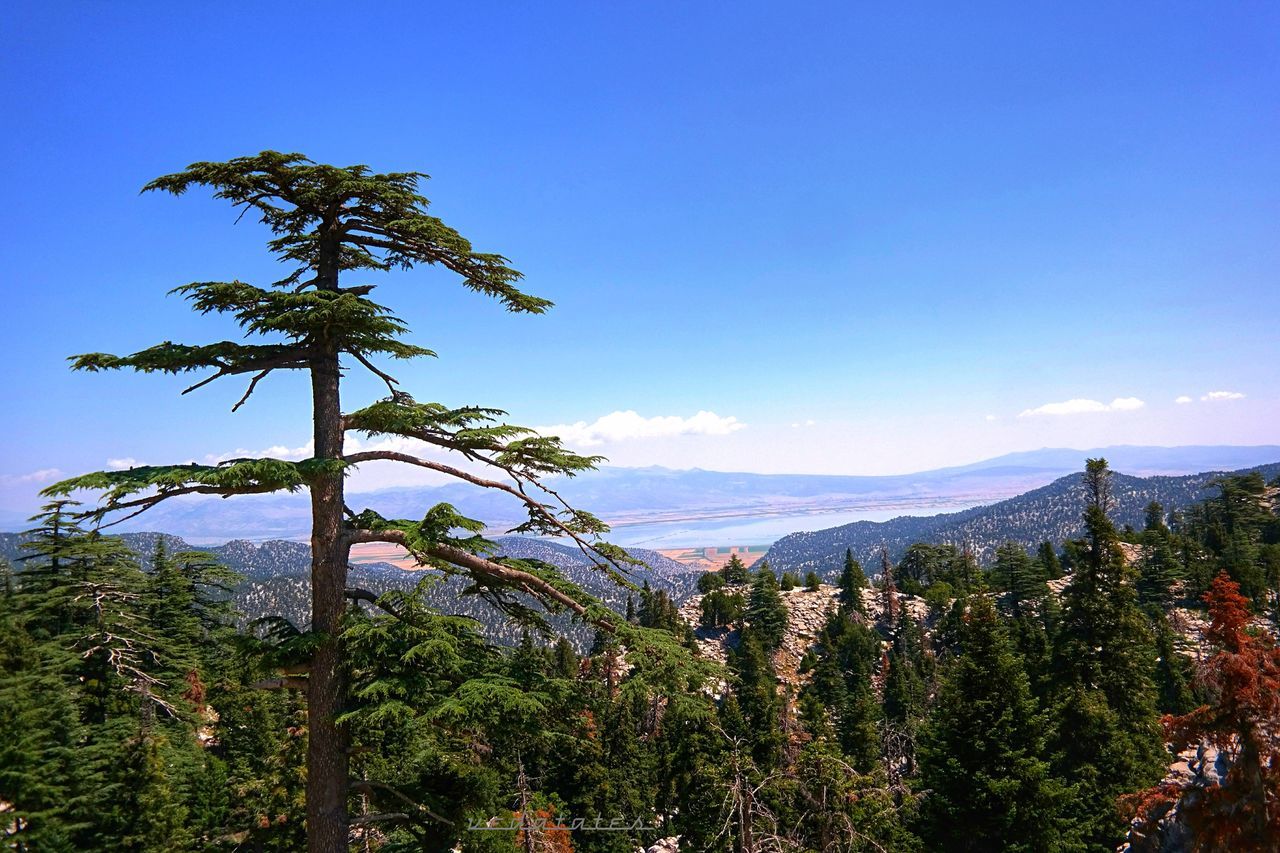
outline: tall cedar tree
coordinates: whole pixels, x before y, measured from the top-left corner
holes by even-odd
[[[1240,585],[1223,572],[1217,576],[1204,598],[1209,607],[1210,625],[1204,636],[1215,652],[1201,668],[1200,681],[1213,701],[1181,716],[1166,716],[1163,720],[1166,735],[1177,750],[1208,743],[1227,757],[1228,768],[1220,783],[1205,786],[1167,782],[1130,797],[1144,823],[1144,834],[1151,835],[1156,820],[1177,804],[1177,821],[1190,829],[1192,850],[1217,852],[1274,850],[1280,835],[1280,650],[1273,637],[1251,630],[1249,600],[1241,594]]]
[[[1043,721],[1031,692],[1026,674],[1000,624],[989,598],[973,597],[964,616],[960,656],[948,667],[920,747],[921,785],[931,793],[924,800],[925,837],[933,843],[930,849],[953,851],[1042,851],[1059,849],[1063,787],[1051,777],[1046,755]]]
[[[1115,805],[1118,795],[1148,785],[1160,777],[1169,759],[1159,732],[1153,676],[1155,665],[1151,632],[1137,603],[1132,570],[1127,566],[1114,525],[1107,516],[1111,505],[1111,473],[1104,459],[1089,459],[1083,481],[1086,494],[1086,538],[1065,594],[1061,627],[1056,638],[1054,669],[1057,705],[1056,768],[1061,777],[1079,782],[1076,819],[1089,843],[1097,848],[1114,847],[1124,826]]]
[[[267,248],[292,269],[284,278],[264,288],[240,281],[192,283],[176,288],[200,313],[229,313],[252,339],[261,335],[267,342],[163,343],[125,357],[95,352],[71,358],[74,370],[124,369],[177,374],[209,370],[189,391],[229,375],[251,377],[233,411],[242,406],[263,379],[278,370],[305,370],[312,388],[313,457],[299,462],[268,458],[235,459],[219,465],[166,465],[88,474],[51,486],[46,493],[57,497],[80,489],[101,490],[101,505],[85,516],[99,522],[109,515],[120,521],[175,496],[194,494],[228,496],[309,489],[312,509],[311,624],[314,646],[304,678],[292,673],[281,682],[304,687],[308,702],[307,811],[308,849],[314,853],[347,849],[349,736],[339,720],[346,695],[340,637],[347,596],[362,597],[346,588],[348,554],[353,543],[384,542],[403,546],[424,566],[470,575],[474,592],[523,619],[538,617],[515,593],[524,593],[550,609],[565,609],[612,627],[602,607],[543,563],[492,558],[493,545],[478,535],[484,524],[461,516],[445,503],[429,509],[421,519],[387,519],[370,510],[351,512],[345,504],[343,481],[351,466],[373,461],[395,461],[431,470],[482,488],[504,492],[523,504],[529,518],[516,531],[570,536],[601,569],[610,572],[625,556],[597,538],[608,529],[591,514],[569,508],[542,481],[547,475],[575,475],[599,461],[565,451],[558,440],[501,421],[501,410],[417,402],[374,362],[377,358],[409,359],[434,354],[401,338],[409,328],[387,308],[369,299],[373,284],[344,285],[347,276],[437,264],[457,274],[465,287],[494,298],[511,312],[541,314],[552,304],[519,289],[520,276],[501,255],[476,252],[464,237],[427,212],[429,202],[418,190],[422,172],[374,173],[365,166],[337,167],[315,163],[301,155],[268,151],[223,162],[200,162],[143,187],[178,195],[203,186],[244,213],[253,212],[274,236]],[[416,439],[494,472],[496,480],[431,459],[388,450],[345,453],[344,440],[348,432]],[[357,411],[342,412],[341,379],[346,366],[364,367],[387,385],[389,397]]]

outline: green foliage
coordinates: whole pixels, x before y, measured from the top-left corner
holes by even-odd
[[[1010,541],[998,548],[993,572],[1005,590],[1009,608],[1015,618],[1029,610],[1033,612],[1039,609],[1049,592],[1040,568],[1029,556],[1022,547]]]
[[[1104,460],[1089,460],[1085,471],[1087,539],[1079,543],[1071,581],[1065,592],[1061,626],[1055,642],[1054,661],[1057,731],[1055,735],[1055,768],[1061,777],[1081,781],[1073,817],[1092,844],[1109,844],[1120,837],[1122,823],[1114,806],[1118,794],[1148,786],[1161,775],[1168,759],[1158,728],[1153,677],[1155,666],[1153,643],[1146,619],[1138,606],[1131,568],[1126,564],[1115,528],[1106,514],[1110,504],[1110,472]]]
[[[844,561],[839,580],[839,600],[842,606],[849,607],[865,615],[865,603],[862,596],[862,590],[868,589],[868,582],[861,565],[854,557],[850,549],[846,549]]]
[[[1052,776],[1046,756],[1044,726],[1022,666],[998,623],[996,612],[986,597],[971,598],[961,639],[963,653],[945,671],[935,713],[931,716],[920,747],[921,785],[931,793],[924,799],[922,830],[932,849],[1034,851],[1066,849],[1060,814],[1066,791]]]
[[[742,594],[718,588],[704,595],[700,603],[700,626],[713,629],[735,625],[742,621],[746,607],[746,600]]]
[[[765,652],[771,654],[780,646],[786,629],[788,614],[787,609],[781,598],[776,577],[765,563],[753,578],[744,616],[750,633],[756,638]]]
[[[747,583],[749,579],[749,574],[746,567],[736,553],[731,555],[729,560],[718,570],[727,585],[739,585]]]

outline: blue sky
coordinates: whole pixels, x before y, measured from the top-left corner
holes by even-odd
[[[181,461],[278,446],[300,451],[309,433],[302,377],[274,378],[240,414],[227,412],[242,389],[230,384],[180,398],[181,379],[68,373],[63,357],[83,351],[133,351],[166,339],[195,342],[231,337],[228,323],[191,314],[165,290],[191,280],[273,280],[260,228],[205,197],[138,196],[143,182],[192,162],[274,149],[302,151],[316,160],[428,171],[433,210],[485,249],[509,255],[531,291],[557,301],[547,317],[513,317],[430,269],[386,278],[378,292],[442,358],[398,370],[419,399],[502,405],[519,421],[558,430],[616,462],[734,470],[878,473],[925,468],[1041,446],[1280,442],[1280,288],[1280,8],[1274,4],[916,5],[730,3],[348,4],[187,4],[18,2],[2,22],[7,200],[0,212],[6,305],[2,340],[9,414],[0,471],[0,502],[16,508],[42,480],[123,460]],[[346,399],[368,401],[379,389],[357,377]]]

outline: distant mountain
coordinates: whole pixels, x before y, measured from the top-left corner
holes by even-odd
[[[238,539],[218,546],[192,546],[179,537],[154,532],[124,533],[121,537],[146,565],[158,539],[163,537],[169,552],[200,549],[245,577],[233,597],[246,622],[264,616],[283,616],[303,628],[308,622],[310,609],[310,546],[304,543],[276,540],[256,543]],[[381,594],[393,589],[410,589],[428,575],[437,581],[426,596],[428,604],[438,612],[472,617],[482,624],[484,633],[499,643],[512,644],[519,638],[520,629],[478,597],[462,594],[470,582],[461,577],[443,578],[438,573],[406,570],[387,563],[352,563],[349,572],[349,585]],[[628,593],[592,567],[579,550],[559,543],[513,536],[497,538],[501,556],[541,560],[559,567],[569,579],[622,614]],[[666,590],[678,604],[694,592],[698,573],[656,552],[633,548],[628,553],[645,564],[630,572],[637,586],[647,580],[652,588]],[[589,644],[592,631],[562,614],[548,620],[583,649]],[[0,557],[14,564],[23,555],[21,534],[5,533],[0,534]]]
[[[793,533],[775,542],[764,557],[776,571],[817,571],[826,579],[837,574],[847,548],[870,569],[883,546],[896,562],[913,543],[969,545],[984,563],[1001,543],[1012,540],[1030,549],[1045,540],[1056,543],[1082,535],[1084,502],[1081,473],[1064,476],[1048,485],[1007,500],[954,513],[917,517],[908,515],[883,522],[862,521],[818,531]],[[1138,477],[1117,473],[1113,482],[1116,507],[1112,515],[1118,525],[1142,526],[1144,508],[1152,501],[1159,501],[1168,512],[1181,509],[1215,494],[1208,484],[1225,472],[1217,471],[1181,476]],[[1268,481],[1280,474],[1280,462],[1230,472],[1260,471]]]
[[[1136,475],[1178,475],[1210,470],[1231,470],[1280,461],[1280,446],[1240,447],[1226,446],[1160,447],[1120,446],[1089,450],[1047,449],[1009,454],[968,465],[900,475],[876,476],[811,475],[774,475],[660,468],[606,468],[571,479],[556,480],[553,485],[569,500],[624,528],[628,524],[681,521],[768,512],[778,514],[910,505],[970,505],[1001,500],[1047,484],[1061,476],[1082,470],[1086,457],[1105,456],[1115,468]],[[224,500],[213,498],[174,499],[120,526],[122,530],[162,529],[196,542],[235,539],[304,539],[309,530],[310,508],[306,495],[263,495]],[[349,495],[353,508],[370,507],[389,517],[419,518],[425,509],[439,502],[451,503],[464,513],[503,529],[523,519],[512,498],[459,483],[446,486],[399,488]],[[21,529],[21,523],[9,518],[11,529]]]

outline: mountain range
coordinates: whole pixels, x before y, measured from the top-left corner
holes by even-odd
[[[1086,450],[1052,448],[1008,454],[971,464],[907,474],[875,476],[763,474],[674,469],[609,467],[551,484],[572,503],[596,513],[622,531],[630,525],[672,523],[758,514],[812,514],[826,511],[894,508],[921,513],[943,508],[991,503],[1043,486],[1064,475],[1082,470],[1086,457],[1105,456],[1115,470],[1138,476],[1189,474],[1209,470],[1232,470],[1280,461],[1280,446],[1188,446],[1180,447],[1120,446]],[[193,542],[305,538],[309,530],[309,501],[302,493],[239,497],[235,499],[197,498],[171,500],[119,526],[120,531],[163,530]],[[436,503],[449,502],[465,514],[484,520],[499,531],[523,520],[512,498],[459,483],[439,486],[403,487],[350,495],[353,509],[372,508],[389,517],[416,518]],[[9,517],[0,521],[12,531],[25,527],[21,518]]]

